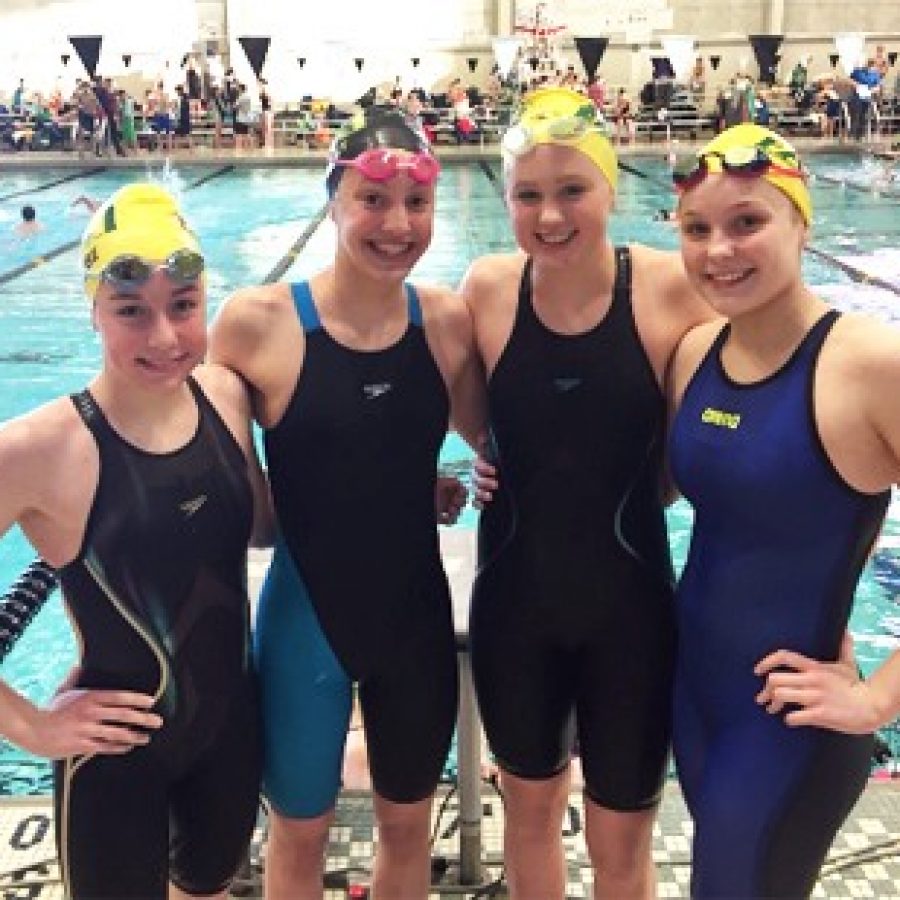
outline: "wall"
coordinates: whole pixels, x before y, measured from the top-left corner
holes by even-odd
[[[325,55],[348,79],[348,94],[365,81],[389,81],[399,73],[406,84],[420,82],[427,88],[442,88],[455,76],[467,83],[484,84],[493,62],[491,36],[515,21],[515,10],[526,8],[524,0],[406,0],[343,0],[338,4],[320,4],[322,15],[312,16],[297,0],[178,0],[196,6],[199,52],[213,41],[228,56],[228,33],[274,34],[272,55],[294,60],[301,55],[308,59],[306,72],[312,72]],[[897,0],[869,0],[864,5],[835,0],[671,0],[559,0],[546,6],[557,21],[579,23],[579,33],[591,33],[591,21],[628,11],[670,6],[673,33],[697,35],[699,53],[705,57],[708,95],[740,69],[758,72],[746,35],[766,32],[775,9],[782,16],[784,39],[780,76],[785,79],[798,58],[812,55],[811,74],[829,70],[835,32],[858,30],[868,33],[867,50],[882,42],[889,50],[900,50],[900,17]],[[650,76],[650,55],[663,55],[658,32],[648,42],[614,31],[600,70],[611,86],[625,86],[634,94]],[[55,23],[77,21],[79,9],[92,10],[105,0],[0,0],[0,46],[5,15],[22,11],[47,14]],[[562,43],[562,62],[582,70],[570,35]],[[45,45],[47,33],[60,35],[60,28],[49,26],[32,49]],[[352,61],[355,55],[366,56],[364,73],[356,73]],[[4,72],[0,94],[11,91],[12,73]],[[713,72],[707,60],[712,53],[723,57],[719,69]],[[338,43],[326,43],[324,31],[330,27]],[[468,71],[467,58],[477,58],[475,73]],[[410,64],[413,55],[423,59],[418,71]],[[122,16],[125,3],[110,0]],[[896,65],[888,77],[893,83],[899,69]],[[373,23],[383,26],[380,35]]]

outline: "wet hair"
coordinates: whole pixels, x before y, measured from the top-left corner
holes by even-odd
[[[326,173],[326,189],[329,199],[333,198],[344,172],[344,167],[335,165],[337,159],[352,159],[371,149],[384,148],[397,149],[412,152],[431,152],[429,143],[424,134],[412,127],[402,115],[394,111],[379,110],[367,115],[365,124],[361,127],[337,138],[331,148],[328,169]]]
[[[35,220],[36,216],[36,212],[33,206],[29,205],[24,205],[21,210],[22,219],[26,222],[31,222]]]

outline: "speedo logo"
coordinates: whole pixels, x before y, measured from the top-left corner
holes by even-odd
[[[366,399],[372,400],[387,394],[393,387],[392,383],[386,382],[379,383],[367,384],[363,386],[363,391]]]
[[[728,428],[734,430],[738,428],[741,420],[741,415],[737,413],[732,413],[708,407],[703,412],[701,416],[701,421],[705,424]]]
[[[553,379],[554,386],[561,393],[566,393],[573,390],[582,384],[582,379],[577,377],[558,377]]]
[[[186,518],[190,518],[197,513],[207,500],[208,498],[206,494],[202,494],[192,499],[183,502],[179,504],[179,509],[184,512]]]

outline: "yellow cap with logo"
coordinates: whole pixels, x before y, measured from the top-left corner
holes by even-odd
[[[800,212],[807,226],[812,222],[812,202],[797,152],[793,146],[777,133],[754,123],[741,123],[725,130],[704,146],[697,154],[711,173],[726,171],[730,168],[729,159],[744,151],[759,155],[772,164],[760,169],[760,176],[787,196]],[[741,168],[736,165],[730,167],[736,169]]]
[[[120,188],[94,213],[83,234],[81,245],[86,294],[93,300],[100,282],[101,275],[110,263],[121,256],[138,256],[145,260],[162,263],[178,251],[200,252],[198,240],[185,221],[175,198],[160,185],[149,183],[136,183]]]
[[[596,123],[596,109],[592,101],[573,89],[554,86],[537,89],[524,97],[519,119],[504,135],[502,149],[507,161],[520,156],[538,144],[554,144],[571,147],[588,157],[600,170],[615,192],[617,186],[618,168],[616,154],[605,132]]]

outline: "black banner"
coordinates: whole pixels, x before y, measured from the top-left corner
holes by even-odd
[[[253,37],[246,36],[237,38],[242,47],[255,76],[259,78],[262,71],[271,40],[271,37]]]
[[[749,40],[753,49],[756,60],[759,66],[759,81],[771,86],[775,83],[778,62],[780,58],[777,52],[784,35],[749,35]]]
[[[575,37],[575,44],[589,81],[594,78],[599,64],[603,57],[609,41],[609,37]]]
[[[69,36],[68,40],[72,45],[87,72],[92,79],[95,76],[102,42],[102,36]]]

